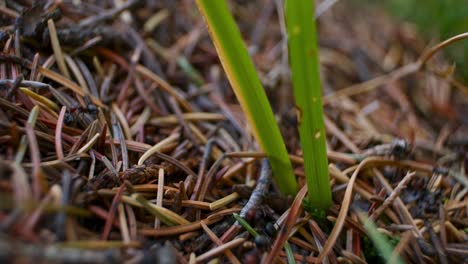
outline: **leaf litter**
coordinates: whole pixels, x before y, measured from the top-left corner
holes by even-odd
[[[318,21],[329,161],[334,204],[327,212],[309,212],[302,200],[307,190],[303,187],[296,197],[284,197],[270,179],[266,161],[253,140],[247,123],[223,74],[205,27],[192,1],[156,2],[135,0],[113,4],[97,1],[18,1],[7,1],[0,8],[0,193],[0,259],[10,261],[19,258],[31,261],[79,263],[169,261],[173,263],[199,263],[213,261],[240,263],[272,262],[349,263],[383,262],[360,219],[363,214],[374,221],[377,230],[391,241],[394,255],[409,263],[447,263],[467,261],[467,180],[468,89],[454,74],[454,68],[439,52],[446,46],[468,37],[465,33],[438,44],[424,42],[411,25],[393,21],[380,10],[372,7],[358,8],[344,2],[334,3],[321,12]],[[285,50],[279,1],[263,0],[262,4],[271,8],[260,9],[257,2],[232,1],[232,8],[249,47],[278,119],[301,187],[305,182]],[[254,236],[245,230],[246,225],[259,235]],[[237,225],[238,213],[246,220]]]

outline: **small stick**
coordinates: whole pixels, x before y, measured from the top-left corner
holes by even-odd
[[[233,240],[211,250],[201,255],[196,258],[196,263],[200,263],[205,261],[220,254],[226,250],[237,247],[238,246],[242,244],[245,240],[244,238],[238,238]]]
[[[203,222],[200,222],[201,226],[213,242],[219,247],[223,245],[223,243],[209,227]],[[235,256],[230,249],[226,249],[224,252],[231,263],[241,263]]]
[[[261,173],[256,186],[249,199],[247,203],[240,212],[240,217],[245,218],[248,212],[253,209],[259,207],[263,200],[268,190],[269,185],[271,178],[271,168],[268,159],[263,159],[262,164]]]
[[[376,209],[371,215],[369,218],[373,221],[374,221],[379,217],[381,213],[387,209],[395,200],[406,187],[406,185],[412,178],[415,174],[415,172],[410,172],[401,180],[397,186],[388,197],[381,206]]]

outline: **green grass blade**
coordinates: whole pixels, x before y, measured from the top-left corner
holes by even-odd
[[[288,242],[285,242],[285,243],[284,247],[286,252],[287,258],[289,264],[296,264],[296,261],[294,257],[294,254],[290,245]]]
[[[332,204],[328,170],[328,163],[326,149],[325,134],[322,103],[316,28],[314,17],[314,8],[312,0],[286,0],[285,5],[285,12],[288,36],[288,40],[289,54],[297,113],[300,138],[303,151],[305,171],[308,188],[309,205],[314,208],[319,209],[327,209]]]
[[[197,0],[196,2],[208,25],[209,31],[225,71],[230,82],[258,142],[263,150],[268,156],[276,182],[283,193],[288,194],[294,194],[298,191],[296,182],[286,148],[269,103],[264,90],[261,84],[252,61],[242,40],[241,35],[224,0]]]
[[[394,250],[392,246],[388,240],[383,234],[378,231],[377,227],[374,222],[365,215],[365,213],[358,213],[358,216],[369,236],[372,241],[382,257],[389,263],[396,264],[403,264],[401,257],[397,255],[392,256]]]
[[[237,213],[233,213],[233,216],[241,226],[245,228],[255,239],[258,235],[259,236],[258,232],[244,219],[238,214]]]

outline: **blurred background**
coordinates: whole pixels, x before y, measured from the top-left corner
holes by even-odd
[[[369,3],[374,5],[383,6],[391,14],[397,18],[414,24],[421,33],[429,40],[436,42],[464,32],[468,32],[468,0],[355,0],[356,4],[362,4]],[[457,72],[468,81],[468,41],[463,41],[454,44],[445,50],[445,54],[447,55],[449,60],[456,62]]]

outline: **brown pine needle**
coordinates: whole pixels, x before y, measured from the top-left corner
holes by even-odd
[[[374,221],[379,217],[381,213],[387,209],[395,200],[406,187],[406,185],[412,178],[415,174],[415,172],[410,172],[412,173],[407,173],[407,175],[400,181],[398,185],[388,197],[381,206],[380,206],[373,212],[369,218],[373,221]]]
[[[47,22],[47,24],[49,31],[49,35],[52,46],[57,63],[60,70],[64,76],[68,79],[70,79],[70,75],[66,65],[65,61],[59,41],[58,36],[57,38],[57,33],[54,21],[50,18]]]
[[[242,244],[245,240],[244,238],[238,238],[233,240],[215,248],[203,254],[198,256],[196,259],[196,263],[201,263],[220,254],[226,250],[234,248]]]
[[[160,207],[164,206],[163,205],[164,186],[164,169],[160,168],[158,172],[158,181],[157,198],[156,205]],[[157,217],[156,216],[154,225],[155,229],[158,229],[160,226],[160,219]]]
[[[224,245],[223,243],[216,235],[204,222],[201,222],[201,226],[213,242],[219,247],[223,246]],[[224,252],[231,263],[236,263],[240,264],[241,263],[235,256],[230,249],[226,249]]]

